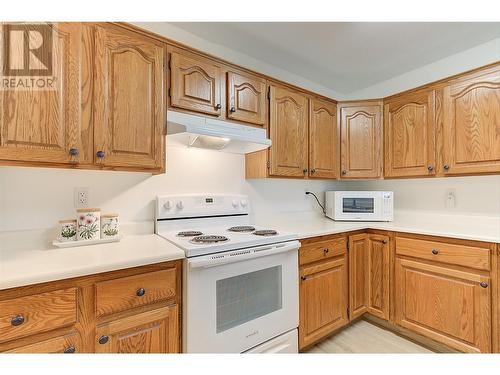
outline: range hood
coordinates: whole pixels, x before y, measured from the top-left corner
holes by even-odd
[[[228,122],[195,115],[171,111],[167,111],[167,142],[173,144],[224,151],[230,153],[245,154],[265,149],[271,146],[271,140],[267,138],[265,129],[257,128]]]

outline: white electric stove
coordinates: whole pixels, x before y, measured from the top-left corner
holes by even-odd
[[[187,255],[184,263],[183,338],[184,352],[208,353],[275,352],[297,352],[298,302],[298,251],[300,244],[296,235],[284,232],[276,228],[269,228],[252,225],[249,218],[248,200],[245,195],[181,195],[157,197],[156,214],[156,233],[183,249]]]

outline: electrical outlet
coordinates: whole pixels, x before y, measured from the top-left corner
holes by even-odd
[[[75,192],[74,196],[75,202],[75,208],[79,209],[80,208],[85,208],[89,206],[89,188],[87,187],[76,187],[74,191]]]
[[[446,192],[446,208],[449,209],[454,209],[456,206],[456,194],[454,189],[448,189]]]

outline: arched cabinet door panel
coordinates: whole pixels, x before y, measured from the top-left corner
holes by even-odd
[[[308,121],[308,99],[303,95],[293,91],[277,86],[271,86],[270,93],[270,136],[272,141],[272,145],[269,152],[270,158],[270,175],[290,177],[306,177],[308,170],[308,139],[307,135]]]
[[[266,81],[262,78],[230,72],[227,75],[228,94],[227,115],[229,119],[246,122],[251,124],[263,126],[266,124]]]
[[[41,36],[41,49],[48,51],[49,60],[41,62],[46,73],[40,73],[35,86],[18,85],[14,88],[0,90],[0,160],[19,161],[52,164],[75,164],[92,162],[91,151],[83,146],[89,146],[87,137],[93,133],[82,125],[80,100],[81,80],[85,73],[81,71],[84,53],[89,52],[86,45],[82,47],[84,24],[79,23],[48,23],[39,25],[38,29],[31,24],[0,24],[2,31],[0,38],[9,38],[5,43],[8,49],[9,59],[13,61],[23,61],[23,40],[33,33]],[[31,82],[34,77],[32,70],[28,70],[25,76],[5,76],[1,73],[2,78],[15,80],[17,82]],[[71,153],[72,149],[77,150],[78,156]]]
[[[436,154],[435,139],[436,135],[435,116],[435,91],[428,91],[419,93],[405,94],[392,99],[384,104],[384,145],[385,177],[405,177],[432,176],[436,174]]]
[[[347,179],[372,178],[380,178],[382,175],[382,128],[381,124],[382,112],[382,107],[381,102],[362,102],[358,103],[343,103],[340,107],[341,156],[341,177]]]
[[[211,115],[220,116],[222,112],[221,89],[222,79],[222,70],[219,65],[207,59],[193,55],[183,54],[173,50],[170,54],[170,106],[178,108],[198,112]]]
[[[163,95],[164,87],[164,44],[139,34],[117,29],[111,26],[98,25],[95,31],[95,68],[94,119],[94,141],[95,163],[107,166],[128,167],[160,168],[164,162],[162,140],[164,135],[165,115]]]
[[[490,173],[500,173],[500,67],[496,66],[486,73],[478,74],[456,80],[442,90],[443,122],[443,155],[440,168],[444,175]]]
[[[338,158],[339,152],[336,121],[336,104],[317,99],[310,99],[309,110],[309,177],[316,178],[336,178],[338,175]]]

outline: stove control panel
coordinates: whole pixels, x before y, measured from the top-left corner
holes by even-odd
[[[156,219],[172,219],[190,217],[200,217],[217,216],[241,214],[248,214],[249,210],[249,206],[247,196],[243,195],[209,194],[205,195],[197,194],[186,194],[182,195],[178,195],[158,196],[156,200]]]

